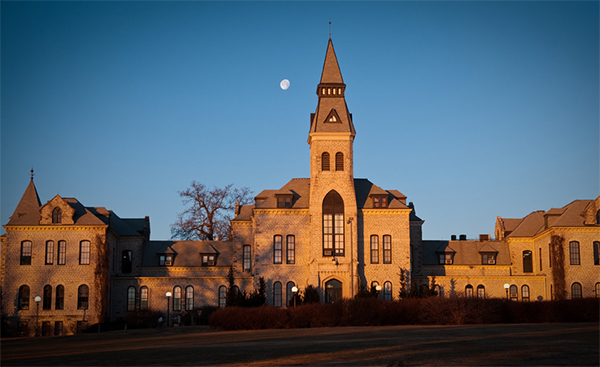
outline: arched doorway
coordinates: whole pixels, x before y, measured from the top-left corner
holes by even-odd
[[[342,283],[336,279],[332,279],[325,283],[325,303],[332,303],[338,301],[342,299]]]

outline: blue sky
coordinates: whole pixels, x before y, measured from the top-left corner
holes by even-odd
[[[463,233],[474,239],[479,233],[492,233],[496,217],[523,217],[532,211],[563,206],[576,199],[593,199],[599,195],[599,7],[597,1],[565,2],[173,2],[1,2],[1,222],[6,225],[28,183],[31,166],[35,171],[35,182],[43,204],[56,195],[75,197],[86,206],[105,206],[124,218],[150,216],[153,240],[170,238],[170,226],[184,207],[177,193],[196,180],[210,186],[249,186],[256,195],[263,189],[278,189],[292,178],[309,176],[308,118],[317,106],[316,90],[326,50],[330,20],[334,45],[346,85],[346,98],[357,132],[354,148],[356,178],[368,178],[382,189],[398,189],[412,201],[424,221],[423,239],[445,239]],[[292,83],[287,91],[278,86],[284,77]]]

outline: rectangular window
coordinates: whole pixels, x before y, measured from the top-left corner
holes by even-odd
[[[371,259],[371,263],[374,264],[378,264],[379,262],[379,243],[378,239],[379,239],[377,235],[371,235],[370,239]]]
[[[64,286],[59,284],[56,288],[56,292],[55,309],[58,310],[63,310],[64,308]]]
[[[323,240],[324,256],[333,256],[333,214],[323,214]]]
[[[53,264],[54,252],[54,242],[52,241],[47,241],[46,244],[46,257],[45,264],[47,265],[51,265]]]
[[[495,254],[487,253],[483,253],[482,256],[482,265],[495,265],[496,263],[496,256]]]
[[[43,289],[43,310],[49,310],[51,309],[52,297],[52,288],[50,285],[46,285]]]
[[[391,248],[392,250],[391,240],[391,236],[389,235],[384,235],[383,238],[383,263],[386,264],[391,264],[392,262],[392,253]]]
[[[539,261],[540,271],[544,270],[543,269],[542,266],[542,250],[543,249],[539,248]]]
[[[251,249],[250,245],[244,245],[243,248],[243,270],[246,271],[251,271]]]
[[[295,236],[293,235],[288,235],[286,238],[287,244],[286,242],[287,248],[287,264],[295,264]]]
[[[60,265],[65,265],[66,263],[66,241],[59,241],[58,244],[58,259],[57,264]]]
[[[140,310],[148,310],[148,288],[144,286],[140,288]]]
[[[130,286],[127,291],[127,311],[133,311],[135,310],[136,300],[136,291],[135,287],[131,286]]]
[[[439,256],[439,264],[444,265],[452,265],[453,263],[453,253],[440,253]]]
[[[20,265],[31,265],[32,251],[32,242],[30,241],[23,241],[21,245]]]
[[[215,264],[215,255],[213,254],[205,254],[203,255],[202,256],[202,266],[214,266]]]
[[[57,336],[58,336],[62,335],[63,331],[63,321],[55,321],[54,328],[54,335]]]
[[[276,264],[281,264],[282,262],[282,236],[280,235],[276,235],[275,237],[274,235],[273,252],[273,263]]]
[[[172,255],[168,254],[162,254],[164,255],[159,255],[159,266],[171,266],[172,264]]]
[[[600,242],[593,242],[594,260],[594,265],[600,265]]]
[[[79,264],[82,265],[89,265],[90,263],[90,241],[81,241],[80,243],[80,247]]]
[[[288,208],[292,206],[292,197],[290,196],[278,196],[277,199],[277,207],[280,208]]]
[[[344,215],[341,213],[334,214],[335,238],[335,256],[344,256]]]
[[[580,263],[579,242],[575,241],[571,241],[569,244],[570,254],[570,265],[580,265]]]

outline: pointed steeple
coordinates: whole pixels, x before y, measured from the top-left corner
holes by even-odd
[[[40,216],[39,210],[41,205],[40,199],[33,181],[33,173],[31,179],[21,199],[7,225],[35,225],[39,224]]]
[[[316,133],[349,133],[353,139],[355,135],[354,126],[352,122],[352,117],[348,110],[345,99],[345,86],[332,42],[329,38],[325,60],[323,66],[321,78],[316,91],[319,98],[318,105],[315,113],[311,115],[311,125],[309,137],[309,145],[311,140],[311,134]]]

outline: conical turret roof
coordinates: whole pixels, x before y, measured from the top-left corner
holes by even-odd
[[[41,205],[40,199],[33,181],[33,179],[31,179],[21,199],[7,225],[35,225],[39,224],[40,214],[39,210]]]
[[[321,78],[320,83],[344,83],[343,80],[340,69],[334,49],[333,44],[331,39],[329,39],[326,56],[325,59]]]

